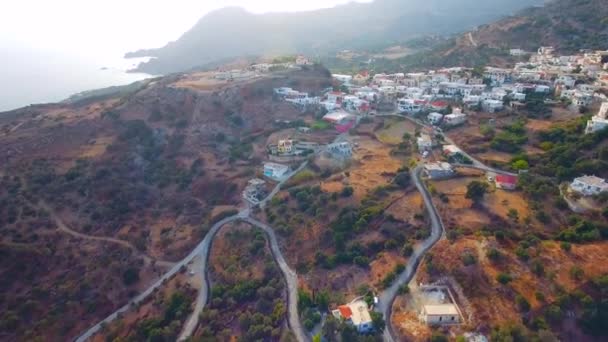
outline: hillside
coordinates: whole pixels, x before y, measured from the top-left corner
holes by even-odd
[[[517,48],[532,52],[536,51],[540,46],[554,46],[558,52],[565,54],[575,52],[581,49],[608,49],[608,2],[601,0],[555,0],[542,7],[526,9],[515,16],[511,16],[490,24],[482,25],[475,30],[464,34],[459,37],[443,43],[432,51],[408,56],[396,61],[379,61],[378,64],[390,69],[406,66],[414,68],[449,66],[473,66],[491,63],[497,65],[513,62],[517,60],[509,55],[509,49]]]
[[[274,55],[300,53],[319,55],[349,49],[364,49],[398,43],[413,37],[432,34],[454,34],[494,20],[530,5],[542,3],[542,0],[497,0],[490,3],[482,0],[470,0],[460,1],[436,0],[427,1],[419,0],[378,0],[369,4],[353,3],[329,9],[298,13],[278,13],[255,15],[238,8],[227,8],[207,14],[190,30],[176,41],[158,49],[143,50],[127,54],[127,57],[151,56],[156,58],[140,66],[137,70],[152,73],[166,73],[185,70],[220,59],[251,55]]]
[[[88,327],[124,304],[191,251],[207,232],[212,221],[241,202],[240,191],[260,167],[260,156],[254,156],[252,144],[258,138],[276,130],[275,120],[298,120],[302,114],[298,109],[272,100],[272,88],[297,83],[302,90],[317,92],[331,84],[327,70],[312,69],[272,74],[242,82],[221,82],[205,74],[195,74],[165,77],[129,87],[88,93],[63,103],[31,106],[0,115],[0,273],[3,279],[0,283],[0,334],[2,341],[48,340],[68,342]]]

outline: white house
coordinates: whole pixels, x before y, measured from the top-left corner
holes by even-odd
[[[423,108],[422,104],[412,99],[400,99],[398,103],[398,109],[400,113],[416,113],[420,112]]]
[[[477,95],[468,95],[463,98],[463,103],[467,106],[471,107],[472,106],[476,106],[480,104],[481,100],[481,96]]]
[[[585,134],[591,134],[602,130],[608,128],[608,119],[597,116],[593,116],[587,123],[586,129],[585,130]]]
[[[294,91],[292,88],[288,87],[279,87],[281,88],[276,88],[274,89],[274,93],[281,96],[285,96],[290,93]]]
[[[343,305],[339,306],[337,310],[332,310],[332,315],[336,318],[344,321],[352,325],[356,328],[358,332],[362,334],[369,333],[373,331],[373,322],[366,302],[362,300],[357,300],[347,305]]]
[[[351,157],[353,153],[351,144],[348,142],[337,142],[339,143],[334,143],[327,146],[327,151],[333,155],[334,157],[343,158],[349,158]]]
[[[537,93],[549,93],[551,91],[551,87],[550,86],[542,85],[536,85],[534,91]]]
[[[510,94],[511,99],[515,101],[525,101],[526,97],[526,95],[525,93],[515,92]]]
[[[607,117],[608,119],[608,102],[603,102],[597,115],[598,117],[606,119]]]
[[[467,118],[466,114],[458,113],[452,113],[454,114],[449,114],[444,116],[443,121],[445,125],[450,126],[454,126],[462,124],[466,122],[466,118]]]
[[[574,191],[579,193],[585,196],[591,196],[599,194],[608,191],[608,184],[604,179],[594,176],[585,176],[574,179],[570,186],[570,188]]]
[[[434,113],[430,113],[427,117],[428,121],[433,125],[435,125],[440,124],[443,118],[443,114],[441,114],[436,112],[432,112]]]
[[[418,149],[421,153],[432,150],[433,145],[432,138],[427,134],[422,133],[417,139],[417,143]]]
[[[443,162],[439,162],[437,163],[429,163],[424,165],[424,171],[427,176],[431,179],[437,179],[448,178],[454,175],[454,171],[452,167],[449,163]]]
[[[513,56],[523,56],[527,55],[527,52],[521,49],[510,49],[510,55]]]
[[[304,56],[300,56],[302,55],[296,57],[296,65],[311,65],[312,63],[309,59]]]
[[[421,320],[429,325],[439,325],[460,324],[460,316],[458,310],[454,304],[440,304],[438,305],[424,305],[421,314]]]
[[[572,88],[575,86],[576,82],[576,78],[573,77],[568,75],[560,75],[555,81],[555,85],[561,84],[562,85],[568,88]]]
[[[503,101],[497,100],[487,99],[482,102],[482,108],[486,111],[492,113],[494,113],[500,111],[504,108],[504,104]]]
[[[274,163],[269,162],[264,164],[264,176],[265,176],[274,180],[278,180],[278,181],[282,180],[286,176],[289,171],[290,167],[285,165]]]
[[[334,74],[333,73],[332,77],[337,80],[343,83],[349,83],[353,80],[353,76],[350,75]]]
[[[492,84],[499,85],[505,82],[509,76],[510,76],[512,71],[509,69],[498,68],[492,67],[486,67],[484,75],[484,77],[489,78],[492,82]]]
[[[328,92],[326,95],[328,103],[329,102],[331,102],[341,104],[343,100],[343,99],[346,94],[338,91],[331,91],[333,92]]]

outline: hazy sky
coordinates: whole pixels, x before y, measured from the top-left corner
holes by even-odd
[[[4,3],[0,12],[0,46],[6,48],[11,46],[48,51],[58,53],[79,53],[85,56],[92,53],[114,56],[132,50],[143,48],[160,47],[169,41],[177,39],[180,35],[194,25],[198,19],[211,10],[228,6],[240,6],[257,13],[273,11],[294,11],[309,10],[349,2],[349,0],[307,0],[303,1],[283,0],[12,0]],[[361,2],[372,0],[357,0]]]

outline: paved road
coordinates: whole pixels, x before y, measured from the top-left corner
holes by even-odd
[[[280,191],[282,186],[294,176],[301,171],[308,165],[308,161],[304,161],[297,169],[292,172],[283,180],[276,185],[269,195],[258,204],[260,208],[264,208],[267,203],[271,201],[274,196]]]
[[[200,256],[202,260],[200,271],[203,278],[195,306],[194,310],[186,322],[177,341],[184,341],[192,335],[198,324],[200,316],[208,300],[210,288],[207,273],[207,264],[210,247],[211,242],[221,227],[218,227],[217,231],[211,232],[204,238],[209,240],[207,247],[200,250]],[[285,179],[278,183],[265,199],[258,204],[262,209],[281,189],[282,185],[302,170],[308,165],[308,161],[305,161],[296,169],[288,175]],[[296,300],[295,321],[292,321],[292,316],[293,310],[290,310],[290,325],[295,327],[294,330],[300,328],[297,307],[297,276],[295,290]],[[289,269],[277,245],[277,253],[273,252],[276,262],[281,263],[278,259],[282,260],[285,266]],[[250,214],[248,210],[247,212],[239,218],[247,220]],[[286,281],[289,286],[289,276],[284,271]],[[274,239],[276,243],[276,238],[273,233]]]
[[[273,228],[263,223],[251,218],[247,218],[243,220],[263,230],[268,236],[273,256],[284,276],[286,281],[288,293],[288,319],[289,325],[298,342],[303,342],[309,340],[301,324],[298,313],[297,301],[298,295],[298,278],[296,272],[291,269],[281,253],[277,240],[275,232]]]
[[[414,276],[422,258],[441,238],[444,233],[444,227],[440,216],[432,201],[431,196],[421,178],[423,167],[418,165],[411,173],[416,187],[423,197],[425,206],[431,220],[431,236],[418,246],[415,249],[412,255],[409,259],[405,269],[391,286],[379,294],[379,300],[375,310],[383,314],[387,323],[384,335],[384,341],[392,342],[397,340],[394,330],[391,323],[392,307],[394,301],[398,293],[399,287],[404,284],[408,284]]]
[[[482,171],[491,172],[499,174],[512,175],[516,176],[517,174],[497,169],[486,165],[482,162],[477,159],[461,148],[448,136],[442,133],[442,135],[446,143],[452,145],[456,146],[460,149],[462,154],[471,160],[473,163],[472,165],[462,164],[453,164],[459,166],[477,169]],[[433,129],[434,127],[427,124],[413,117],[396,112],[392,113],[380,114],[378,116],[400,117],[413,122],[418,125],[426,128]]]
[[[137,304],[143,301],[158,288],[162,286],[164,282],[168,280],[180,271],[181,268],[184,267],[193,260],[196,256],[200,255],[202,250],[209,249],[210,239],[205,238],[188,256],[181,261],[175,264],[171,270],[166,273],[146,290],[133,299],[128,303],[110,315],[100,322],[90,328],[76,339],[76,342],[82,342],[86,341],[94,335],[101,329],[102,325],[107,324],[117,319],[120,314],[126,312],[133,304]],[[235,221],[241,218],[241,214],[226,218],[218,222],[212,227],[208,236],[213,235],[212,232],[216,232],[227,223]]]

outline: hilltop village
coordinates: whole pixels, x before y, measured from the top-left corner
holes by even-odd
[[[510,53],[529,56],[529,61],[510,67],[447,68],[416,73],[382,74],[362,70],[351,75],[334,74],[304,56],[284,57],[262,63],[240,62],[214,69],[177,74],[140,83],[135,90],[82,98],[60,104],[31,106],[0,118],[0,165],[4,247],[13,258],[33,258],[42,267],[66,271],[41,275],[33,267],[22,271],[6,261],[2,266],[17,280],[3,283],[3,290],[17,292],[19,300],[2,301],[4,335],[30,337],[45,331],[54,339],[194,341],[222,340],[305,341],[432,341],[593,340],[605,337],[608,216],[608,51],[586,51],[574,56],[557,56],[551,47],[541,47],[535,54],[515,49]],[[70,320],[57,329],[46,330],[63,309]],[[39,240],[41,225],[56,244],[50,247]],[[69,303],[60,300],[57,291],[72,297]],[[73,247],[76,242],[86,246],[86,253]],[[32,278],[36,291],[23,285]]]

